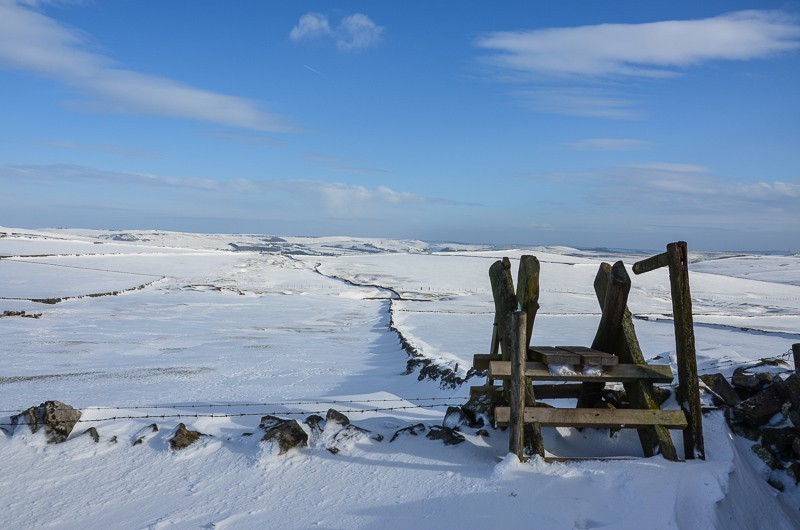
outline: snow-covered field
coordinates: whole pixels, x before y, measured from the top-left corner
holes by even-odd
[[[415,241],[188,234],[150,231],[31,230],[0,228],[0,311],[24,311],[40,318],[0,317],[0,423],[7,424],[11,415],[47,400],[59,400],[84,411],[68,442],[48,446],[40,433],[0,434],[2,528],[500,528],[506,526],[547,528],[799,528],[800,490],[782,473],[774,475],[787,488],[780,494],[765,482],[770,470],[749,451],[750,442],[730,434],[719,411],[704,416],[707,461],[669,462],[660,457],[547,464],[536,459],[523,465],[507,455],[507,433],[490,429],[488,438],[464,428],[465,442],[455,446],[408,434],[389,442],[396,430],[418,423],[441,425],[447,405],[464,404],[475,378],[455,390],[405,372],[408,359],[393,325],[420,354],[464,377],[474,354],[488,352],[493,314],[487,270],[495,259],[533,253],[542,262],[540,310],[533,330],[536,344],[590,344],[601,314],[591,286],[600,261],[624,260],[628,267],[645,255],[554,247],[503,250],[464,245],[436,245]],[[784,354],[800,337],[800,256],[752,256],[693,253],[690,269],[700,373],[731,373],[737,365]],[[257,434],[260,417],[269,413],[299,420],[331,408],[345,412],[354,423],[384,437],[383,442],[366,437],[339,444],[337,455],[329,451],[330,435],[312,437],[309,447],[280,455]],[[675,365],[668,274],[661,270],[634,277],[629,303],[645,356]],[[636,431],[545,429],[546,448],[555,456],[641,456]],[[172,452],[167,441],[179,422],[208,435],[184,450]],[[96,426],[100,443],[81,433]],[[132,444],[147,432],[144,444]]]

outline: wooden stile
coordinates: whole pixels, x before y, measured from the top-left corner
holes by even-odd
[[[626,307],[620,324],[621,328],[614,350],[622,362],[627,364],[646,365],[645,359],[638,341],[631,312]],[[655,456],[657,448],[665,458],[673,461],[678,459],[673,441],[667,429],[663,426],[656,425],[639,429],[638,433],[643,452],[646,457]],[[656,410],[660,408],[654,397],[653,383],[645,380],[640,380],[623,383],[629,401],[634,408]],[[602,263],[599,268],[594,283],[594,288],[599,304],[603,305],[612,269],[611,265],[607,263]]]

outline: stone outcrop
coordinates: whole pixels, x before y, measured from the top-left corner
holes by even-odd
[[[12,435],[21,425],[27,425],[32,433],[36,433],[40,428],[44,428],[47,443],[53,444],[65,442],[81,417],[81,411],[61,402],[53,400],[42,403],[38,406],[30,408],[10,418],[12,426]]]

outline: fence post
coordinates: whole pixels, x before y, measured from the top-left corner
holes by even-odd
[[[675,334],[678,374],[677,401],[688,417],[689,425],[683,432],[685,459],[700,458],[705,460],[705,455],[702,424],[702,413],[700,403],[692,309],[688,272],[688,254],[686,242],[680,241],[667,244],[668,261],[671,289]]]
[[[515,453],[521,462],[524,458],[524,414],[526,386],[525,382],[526,340],[526,313],[522,311],[514,311],[511,316],[511,363],[511,373],[509,397],[510,412],[509,439],[509,452]]]
[[[800,374],[800,343],[796,343],[792,345],[792,349],[795,371],[796,373]]]

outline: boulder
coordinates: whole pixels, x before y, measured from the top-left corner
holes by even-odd
[[[768,448],[782,460],[786,461],[791,459],[795,456],[793,448],[793,444],[795,440],[800,435],[800,431],[793,427],[786,427],[782,428],[761,428],[761,444]]]
[[[724,406],[733,407],[739,404],[741,400],[733,387],[721,373],[700,375],[700,378],[712,393],[712,398],[715,405],[719,406],[724,405]]]
[[[99,443],[99,434],[96,428],[94,427],[90,427],[90,428],[83,432],[84,437],[86,435],[90,436],[94,443]]]
[[[789,401],[791,405],[791,409],[800,412],[800,377],[797,373],[793,373],[785,379],[778,377],[774,378],[774,385],[785,400]]]
[[[737,419],[751,426],[756,427],[764,425],[777,413],[781,411],[784,400],[778,391],[775,386],[770,386],[742,402],[734,408],[735,415]]]
[[[10,418],[12,426],[12,434],[19,425],[28,425],[32,433],[37,432],[40,427],[44,427],[47,443],[54,444],[66,441],[75,425],[80,420],[81,411],[58,401],[46,401],[38,406],[30,408]]]
[[[432,426],[426,436],[428,438],[432,440],[442,440],[445,445],[456,445],[461,443],[466,440],[463,435],[453,429],[443,426]]]
[[[742,399],[747,399],[761,390],[767,385],[772,382],[773,376],[768,373],[756,373],[751,371],[746,367],[740,367],[735,369],[731,378],[731,383]]]
[[[783,466],[777,458],[766,448],[760,444],[754,444],[751,448],[754,453],[769,467],[774,470],[783,469]]]
[[[174,434],[169,441],[171,449],[176,451],[187,447],[199,439],[200,437],[205,435],[197,431],[188,430],[183,423],[179,423]]]
[[[316,414],[314,414],[307,417],[304,422],[309,428],[311,432],[311,436],[315,439],[321,435],[323,431],[323,424],[325,420],[324,418]]]
[[[144,443],[144,442],[151,434],[159,431],[159,426],[155,423],[154,423],[141,430],[134,436],[135,440],[133,443],[133,446],[140,445]]]
[[[262,442],[271,442],[276,443],[279,448],[279,454],[283,454],[296,447],[305,447],[308,443],[308,436],[296,420],[289,420],[267,415],[262,418],[259,426],[266,432],[261,439]]]
[[[425,432],[426,428],[422,422],[417,424],[408,426],[397,430],[390,439],[390,443],[395,441],[400,435],[409,435],[416,436],[420,433]]]
[[[449,406],[446,411],[444,419],[442,425],[453,429],[457,429],[463,425],[468,422],[461,407],[457,406]]]
[[[326,418],[326,426],[331,423],[340,425],[340,426],[344,427],[350,424],[349,418],[345,415],[331,408],[327,411]]]

